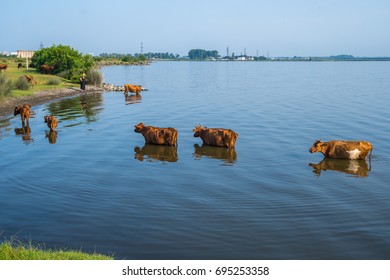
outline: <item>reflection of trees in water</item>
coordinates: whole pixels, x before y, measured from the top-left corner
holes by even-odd
[[[140,161],[146,160],[151,161],[158,160],[156,161],[171,162],[176,162],[178,159],[177,148],[176,146],[156,145],[150,144],[146,144],[141,148],[137,146],[134,149],[135,154],[134,157]]]
[[[195,159],[198,159],[204,156],[211,158],[218,159],[224,161],[224,163],[233,164],[237,161],[237,155],[234,147],[229,148],[204,145],[200,146],[198,144],[194,144],[194,150],[195,148],[193,155]]]
[[[313,172],[316,176],[320,176],[322,171],[331,170],[341,172],[359,177],[367,177],[369,172],[371,170],[371,166],[367,164],[366,160],[353,160],[335,159],[325,158],[317,164],[309,163],[309,166],[313,167]]]
[[[0,139],[1,139],[8,135],[8,131],[11,130],[11,121],[10,123],[11,118],[3,118],[5,119],[0,119]]]
[[[87,94],[72,98],[65,99],[55,102],[53,102],[47,105],[47,109],[49,112],[49,114],[57,117],[59,121],[67,121],[76,119],[81,117],[85,117],[87,123],[94,122],[98,120],[98,115],[103,109],[102,105],[103,101],[102,93],[95,93],[91,94]]]

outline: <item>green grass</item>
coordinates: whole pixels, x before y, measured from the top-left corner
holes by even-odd
[[[0,63],[4,63],[8,65],[7,69],[3,73],[5,74],[15,82],[20,76],[28,75],[34,77],[34,79],[38,84],[34,85],[27,90],[19,90],[13,89],[10,96],[18,97],[27,96],[39,91],[55,89],[60,88],[64,88],[70,86],[77,86],[73,83],[70,83],[68,80],[52,75],[41,74],[34,68],[29,67],[28,71],[25,66],[25,62],[23,62],[23,68],[18,69],[17,66],[19,60],[14,58],[0,58]],[[61,82],[57,85],[49,85],[50,81],[54,77],[58,78]]]
[[[49,250],[43,249],[38,246],[34,246],[31,242],[27,244],[6,241],[0,244],[0,260],[113,260],[113,257],[107,256],[100,254],[94,253],[90,254],[79,251],[69,250]]]

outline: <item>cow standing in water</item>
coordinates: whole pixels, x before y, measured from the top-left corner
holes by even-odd
[[[142,90],[142,89],[141,85],[125,84],[124,86],[125,92],[123,93],[128,94],[129,91],[133,93],[136,93],[138,96]]]
[[[356,159],[365,160],[368,154],[371,159],[372,150],[373,148],[371,143],[366,141],[351,141],[335,140],[328,142],[324,142],[320,140],[317,140],[310,149],[309,148],[310,153],[321,152],[326,158],[339,159]]]
[[[230,129],[216,128],[212,128],[202,127],[200,124],[199,126],[195,126],[195,129],[193,129],[194,135],[194,137],[200,137],[202,140],[204,145],[206,145],[224,147],[230,148],[235,146],[235,142],[239,134]]]
[[[48,124],[47,125],[50,129],[51,132],[55,130],[58,125],[57,119],[53,116],[44,116],[44,122]]]
[[[144,136],[146,145],[147,144],[151,144],[166,145],[175,146],[177,145],[177,141],[178,133],[176,129],[170,127],[168,128],[162,128],[151,126],[145,126],[144,123],[140,123],[137,125],[135,125],[135,132],[140,133]]]
[[[31,114],[30,110],[31,106],[30,104],[25,104],[21,106],[15,106],[14,111],[14,116],[20,114],[21,116],[22,125],[24,125],[26,119],[26,124],[30,123],[29,122],[29,119]]]

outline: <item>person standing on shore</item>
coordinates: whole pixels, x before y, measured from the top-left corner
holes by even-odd
[[[81,90],[85,90],[86,84],[86,76],[84,72],[80,78],[80,88]]]

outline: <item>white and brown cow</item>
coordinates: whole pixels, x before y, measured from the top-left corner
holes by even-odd
[[[135,126],[135,132],[140,133],[144,136],[146,145],[147,144],[151,144],[166,145],[175,146],[177,145],[177,141],[178,133],[176,129],[170,127],[168,128],[162,128],[151,126],[145,126],[144,123],[140,123],[136,125]]]
[[[235,146],[235,142],[239,134],[230,129],[218,128],[211,128],[203,127],[200,125],[195,127],[193,130],[194,134],[194,137],[200,137],[202,140],[204,145],[206,145],[224,147],[230,148]]]
[[[358,159],[365,160],[368,154],[371,159],[372,149],[373,148],[371,143],[366,141],[353,141],[335,140],[327,142],[324,142],[320,140],[317,140],[310,149],[309,148],[310,153],[321,152],[326,158],[341,159]]]

